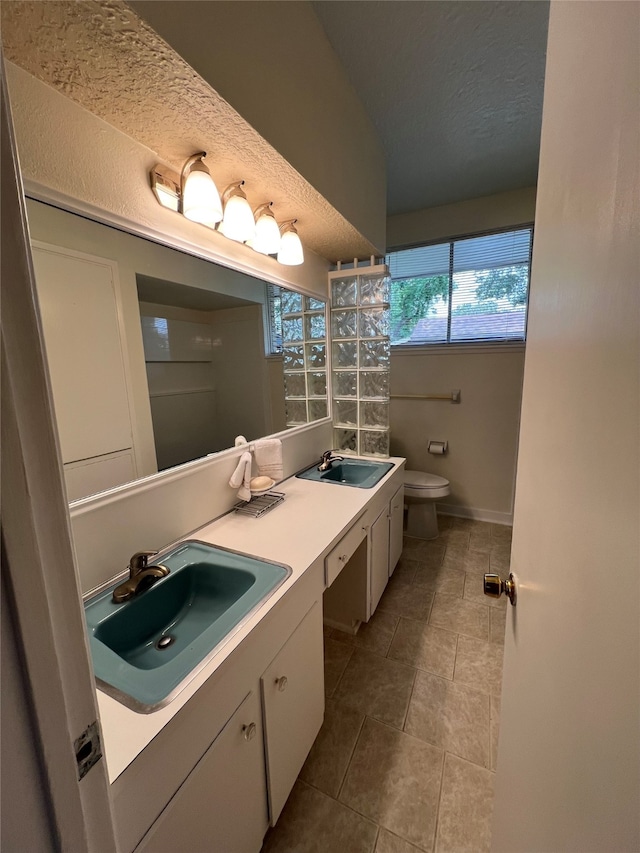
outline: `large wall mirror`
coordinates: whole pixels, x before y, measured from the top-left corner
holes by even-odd
[[[27,199],[35,271],[68,493],[72,501],[232,447],[238,433],[251,440],[328,416],[326,369],[326,303],[317,297],[301,294],[35,200]]]

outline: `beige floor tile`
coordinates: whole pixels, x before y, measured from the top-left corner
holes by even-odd
[[[452,526],[452,525],[455,520],[453,516],[446,515],[438,513],[437,516],[438,527],[440,531],[447,529]]]
[[[493,804],[493,773],[448,753],[446,757],[439,812],[436,846],[437,853],[489,853],[491,842],[491,824]]]
[[[454,677],[456,683],[464,684],[476,690],[489,694],[499,695],[501,690],[503,659],[503,648],[499,645],[481,641],[461,635],[458,640]]]
[[[478,530],[472,529],[470,533],[469,544],[469,551],[486,554],[490,553],[492,542],[489,531]]]
[[[326,701],[324,722],[300,774],[299,778],[332,797],[337,797],[364,720],[364,714],[333,700]]]
[[[494,609],[504,610],[507,605],[507,598],[503,595],[499,598],[494,598],[484,594],[484,579],[482,575],[471,572],[465,572],[464,599],[480,604],[484,604]]]
[[[491,721],[490,725],[491,733],[490,741],[491,753],[491,769],[495,771],[497,768],[497,762],[500,720],[500,698],[493,695],[490,698],[490,711]]]
[[[477,691],[425,672],[418,672],[404,729],[408,733],[486,768],[490,767],[490,705],[489,696]]]
[[[434,540],[425,540],[412,537],[405,537],[403,541],[403,549],[402,556],[414,560],[427,560],[433,563],[441,562],[444,555],[445,548],[445,544],[441,536]]]
[[[490,569],[490,558],[489,554],[482,554],[471,550],[459,555],[446,555],[442,565],[443,569],[461,571],[468,573],[473,573],[480,577]]]
[[[443,764],[443,750],[372,720],[366,719],[340,794],[340,800],[358,812],[370,818],[394,834],[426,851],[432,851]]]
[[[457,641],[457,634],[431,626],[422,622],[404,619],[400,619],[391,647],[388,652],[388,657],[413,667],[431,672],[449,679],[453,679]]]
[[[390,613],[396,616],[427,621],[433,600],[433,594],[427,589],[410,584],[398,579],[392,578],[383,594],[378,606],[379,611]]]
[[[420,848],[416,847],[408,842],[402,839],[382,827],[381,826],[375,850],[375,853],[421,853]]]
[[[491,524],[491,538],[493,543],[506,543],[510,544],[512,539],[512,527],[507,525]]]
[[[352,853],[373,853],[378,829],[374,823],[331,798],[298,780],[276,825],[267,835],[261,853],[327,853],[331,851],[348,851]]]
[[[336,700],[371,717],[399,728],[403,726],[416,672],[413,668],[387,659],[356,647],[333,696]]]
[[[490,563],[491,571],[502,572],[508,572],[510,568],[511,555],[511,549],[509,543],[501,543],[492,546],[490,557]]]
[[[441,628],[483,640],[488,640],[489,620],[489,608],[484,605],[479,605],[454,596],[436,593],[429,619],[429,624]]]
[[[405,556],[404,551],[394,570],[392,577],[395,580],[399,579],[405,582],[409,583],[413,582],[418,563],[417,559],[410,556]]]
[[[461,529],[458,527],[452,527],[441,532],[439,539],[446,547],[448,549],[452,547],[459,547],[464,549],[468,549],[470,534],[470,529]]]
[[[490,642],[500,645],[504,645],[506,628],[507,609],[506,607],[502,609],[490,608],[490,632],[489,636]]]
[[[464,588],[464,572],[442,565],[436,567],[430,566],[426,563],[419,563],[414,576],[413,583],[426,589],[430,592],[441,592],[462,597]]]
[[[324,643],[324,662],[325,696],[331,697],[353,653],[353,646],[339,641],[332,638],[325,638]]]
[[[384,657],[388,652],[400,618],[392,614],[377,610],[368,623],[362,623],[354,636],[335,630],[334,638],[348,644],[369,650]]]

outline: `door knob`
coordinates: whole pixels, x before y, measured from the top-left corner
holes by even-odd
[[[498,574],[492,573],[486,573],[484,576],[484,594],[490,597],[499,598],[503,592],[507,595],[512,605],[516,606],[517,594],[515,579],[513,573],[510,573],[507,580],[502,580]]]
[[[281,692],[285,691],[287,686],[288,680],[287,682],[287,677],[283,675],[275,680],[278,690]]]

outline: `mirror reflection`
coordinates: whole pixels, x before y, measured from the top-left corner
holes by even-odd
[[[239,272],[31,199],[27,201],[37,287],[69,499],[74,500],[232,447],[238,433],[251,440],[327,416],[326,375],[324,369],[326,304],[321,300],[299,294]]]

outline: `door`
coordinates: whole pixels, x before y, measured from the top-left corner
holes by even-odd
[[[639,5],[628,3],[551,3],[527,348],[511,565],[518,578],[518,606],[508,608],[501,724],[493,831],[493,853],[631,851],[640,849],[638,813],[639,650],[638,493],[638,197],[638,113],[633,91],[638,78]]]
[[[258,853],[268,825],[267,802],[260,702],[257,693],[251,693],[236,711],[161,814],[136,849],[136,853],[175,853],[180,850],[201,853],[220,851],[227,853]]]
[[[391,577],[400,558],[403,547],[404,494],[404,484],[396,492],[391,500],[389,510],[389,577]]]
[[[324,685],[322,629],[322,607],[316,601],[261,677],[270,814],[271,824],[275,825],[322,724],[324,713]]]
[[[373,615],[388,582],[389,574],[389,507],[385,507],[371,527],[370,536],[370,600],[369,619]]]

